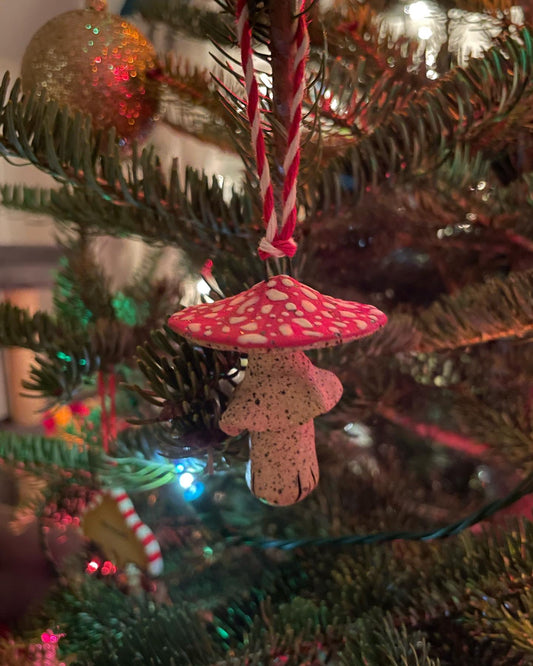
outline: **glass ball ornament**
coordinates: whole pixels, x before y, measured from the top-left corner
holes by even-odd
[[[119,16],[108,13],[104,0],[92,0],[87,3],[87,8],[65,12],[51,19],[34,34],[23,56],[21,77],[23,90],[28,93],[35,90],[62,105],[68,106],[71,111],[91,115],[94,130],[107,130],[114,127],[121,142],[126,143],[146,136],[157,112],[161,88],[154,76],[158,66],[156,53],[152,44],[136,27]]]

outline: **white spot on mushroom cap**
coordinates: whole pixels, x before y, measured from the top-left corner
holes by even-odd
[[[305,330],[302,333],[307,336],[320,337],[322,336],[322,333],[317,331]]]
[[[258,326],[259,325],[255,322],[250,322],[246,324],[244,324],[240,327],[244,330],[249,331],[257,330]]]
[[[342,316],[350,318],[355,318],[356,316],[357,315],[353,312],[348,311],[344,310],[342,310],[338,313]]]
[[[226,326],[222,327],[222,332],[227,333],[229,333],[231,329],[230,328],[229,326]]]
[[[311,322],[304,318],[294,318],[292,321],[297,324],[303,328],[312,328],[313,326]]]
[[[267,284],[268,287],[275,287],[277,283],[276,280],[272,279],[268,281]]]
[[[285,304],[285,308],[290,311],[293,311],[297,309],[297,307],[294,303],[290,302]]]
[[[304,312],[300,310],[296,310],[295,313],[297,317],[299,317],[303,316]]]
[[[256,333],[249,333],[241,335],[237,338],[237,342],[243,344],[262,344],[268,342],[268,338],[266,336]]]
[[[246,309],[249,308],[255,304],[259,299],[258,297],[254,297],[249,299],[248,299],[238,307],[237,312],[239,314],[243,314]]]
[[[273,307],[273,305],[271,304],[266,304],[261,307],[261,312],[262,314],[266,314],[270,313]]]
[[[247,320],[247,317],[245,316],[237,316],[233,317],[230,317],[229,320],[229,324],[233,325],[236,324],[240,323]]]
[[[323,304],[324,307],[328,309],[336,309],[336,306],[332,303],[328,301],[324,301]]]
[[[365,330],[368,326],[367,322],[366,322],[362,320],[358,320],[357,323],[358,328],[362,330]]]
[[[301,304],[304,310],[308,312],[313,312],[317,309],[315,305],[309,301],[307,300],[302,300]]]
[[[287,278],[282,278],[281,283],[286,286],[291,287],[293,286],[293,282],[291,279]]]
[[[198,332],[202,329],[201,324],[192,322],[194,323],[192,323],[188,324],[188,330],[193,333]]]
[[[265,294],[268,299],[272,301],[280,301],[289,299],[288,295],[283,292],[282,292],[277,289],[271,288],[266,291]]]
[[[279,329],[283,336],[291,336],[295,335],[293,330],[289,324],[284,323],[279,326]]]
[[[316,292],[313,291],[308,288],[304,287],[301,288],[302,292],[309,298],[313,300],[317,300],[318,296]]]

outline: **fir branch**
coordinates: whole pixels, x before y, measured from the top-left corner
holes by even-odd
[[[531,301],[531,295],[533,287],[533,270],[513,273],[507,278],[492,278],[484,284],[467,286],[456,294],[442,297],[426,310],[421,312],[417,320],[417,327],[423,336],[417,350],[426,351],[455,348],[475,344],[480,344],[493,340],[505,338],[523,338],[533,334],[533,305]]]
[[[36,397],[52,399],[50,404],[69,402],[75,399],[77,392],[86,382],[88,383],[93,372],[99,368],[99,358],[90,355],[89,349],[85,348],[82,352],[69,350],[56,352],[55,356],[46,357],[36,356],[30,369],[29,378],[22,381],[22,388],[32,392],[25,397]]]
[[[369,134],[373,128],[386,121],[389,115],[404,109],[415,96],[415,90],[419,87],[398,65],[393,68],[386,63],[378,77],[369,59],[362,57],[359,50],[354,58],[354,50],[351,43],[349,48],[344,49],[341,57],[329,56],[326,61],[325,69],[321,83],[322,90],[319,95],[311,86],[308,91],[308,102],[315,102],[323,126],[326,151],[329,143],[336,138],[339,145],[344,141],[345,145],[352,139]],[[372,48],[371,44],[376,44],[377,40],[365,42],[367,50]]]
[[[233,25],[234,21],[233,15],[203,9],[197,6],[189,0],[140,0],[136,8],[144,19],[150,22],[163,22],[172,30],[179,32],[186,32],[187,36],[203,40],[208,39],[212,41],[230,44],[233,40],[234,29]]]
[[[149,382],[149,390],[137,386],[133,387],[142,397],[164,408],[160,418],[165,420],[174,419],[187,431],[201,429],[210,432],[216,431],[220,414],[224,411],[228,398],[222,387],[224,382],[231,384],[231,374],[237,372],[236,367],[239,363],[237,354],[226,354],[193,346],[166,326],[162,330],[153,332],[150,340],[137,350],[139,367]]]
[[[161,308],[168,297],[165,287],[158,289],[155,297],[154,292],[144,321],[126,323],[114,318],[114,309],[109,313],[113,318],[89,321],[90,317],[84,317],[84,312],[77,312],[75,303],[66,301],[64,314],[56,318],[40,311],[31,316],[27,311],[7,303],[0,303],[0,346],[14,346],[27,348],[38,353],[31,368],[29,378],[22,383],[24,388],[43,397],[52,398],[54,402],[71,400],[81,388],[90,384],[93,374],[100,369],[107,370],[121,363],[131,363],[139,343],[145,340],[150,327],[161,323]],[[99,306],[100,300],[97,293],[95,306]],[[91,292],[90,287],[88,294],[84,294],[85,300]],[[68,285],[74,284],[69,280]]]
[[[179,244],[188,241],[189,248],[198,240],[210,249],[214,248],[213,241],[229,243],[228,232],[246,237],[253,228],[250,203],[235,194],[230,204],[225,203],[222,190],[215,180],[209,187],[196,172],[189,171],[184,186],[180,185],[175,166],[171,172],[167,186],[156,159],[148,152],[134,158],[134,166],[128,174],[119,165],[118,154],[99,158],[79,116],[71,120],[53,104],[32,98],[21,104],[18,89],[15,84],[9,102],[4,103],[0,112],[3,134],[0,138],[5,156],[16,155],[28,159],[64,182],[81,187],[83,181],[77,174],[84,173],[83,205],[76,205],[65,189],[55,203],[62,215],[103,231],[110,228],[93,213],[98,197],[111,206],[134,208],[136,215],[116,215],[114,233],[138,234],[153,241],[162,239]],[[524,29],[520,34],[525,44],[525,59],[520,58],[510,39],[483,61],[472,60],[465,70],[455,70],[441,80],[436,88],[420,93],[421,99],[410,104],[404,112],[392,114],[391,118],[349,151],[345,158],[338,160],[307,188],[306,199],[309,210],[315,212],[338,200],[341,192],[338,181],[342,173],[351,175],[353,195],[356,199],[368,183],[385,182],[393,177],[431,168],[448,156],[451,147],[463,139],[472,140],[495,121],[495,114],[501,114],[515,106],[527,92],[525,86],[531,65],[529,33]],[[458,107],[458,98],[465,95],[474,101],[464,109]],[[482,89],[488,76],[491,80],[490,98]],[[504,88],[511,91],[501,106],[499,91]],[[3,87],[3,100],[7,89],[7,79]],[[332,186],[338,191],[332,199]],[[142,169],[142,181],[138,175],[138,168]]]
[[[0,460],[9,465],[22,465],[36,473],[50,474],[53,470],[62,472],[83,471],[89,473],[103,485],[111,487],[119,486],[138,491],[153,489],[170,482],[176,478],[176,473],[173,465],[139,457],[138,452],[128,457],[121,455],[111,458],[104,456],[100,450],[83,445],[69,443],[64,440],[31,435],[20,435],[4,431],[0,436]]]
[[[159,450],[159,442],[158,431],[163,427],[158,424],[153,424],[140,427],[129,427],[119,432],[114,447],[114,455],[118,458],[126,458],[133,457],[150,461],[158,458]]]
[[[431,657],[432,651],[427,636],[420,632],[396,623],[391,614],[387,613],[383,618],[380,612],[366,614],[348,629],[346,645],[341,652],[339,664],[343,666],[365,666],[369,664],[381,665],[392,664],[411,664],[418,666],[440,666],[440,660]]]
[[[185,61],[176,58],[171,54],[166,57],[158,78],[165,88],[162,116],[165,123],[178,131],[190,134],[200,140],[213,144],[226,151],[235,152],[235,138],[244,122],[232,122],[232,115],[225,112],[224,107],[221,103],[216,81],[220,84],[224,71],[216,72],[191,66]]]
[[[113,458],[108,461],[109,465],[101,470],[99,477],[103,484],[110,488],[121,487],[125,489],[137,492],[150,491],[177,480],[177,473],[174,464],[146,460],[136,457],[122,458]]]
[[[145,603],[140,605],[139,611],[128,621],[126,613],[119,620],[120,631],[114,632],[105,631],[101,633],[101,642],[94,646],[90,653],[79,654],[74,663],[78,666],[119,666],[141,660],[145,664],[156,666],[166,666],[173,663],[185,666],[211,666],[217,658],[222,656],[220,648],[210,638],[209,634],[199,619],[184,608],[161,606]]]
[[[533,623],[531,619],[533,606],[533,594],[530,588],[524,586],[524,591],[513,596],[512,600],[508,598],[490,612],[490,623],[483,618],[484,599],[480,599],[480,608],[474,617],[481,622],[483,634],[487,634],[496,639],[510,642],[514,649],[515,654],[523,653],[531,657],[533,653]]]
[[[0,458],[3,462],[16,465],[22,463],[25,467],[34,468],[40,468],[48,471],[52,469],[93,471],[97,464],[98,456],[91,452],[87,446],[81,446],[70,444],[63,440],[47,438],[42,436],[30,435],[20,435],[9,432],[0,432]]]
[[[507,409],[503,397],[498,408],[493,408],[480,398],[472,396],[462,396],[462,399],[457,400],[451,409],[451,413],[458,426],[465,435],[475,438],[483,437],[486,444],[491,447],[494,452],[511,462],[520,469],[528,469],[531,464],[532,436],[531,428],[527,428],[524,423],[520,423],[516,416]],[[520,394],[512,396],[511,400],[514,404],[520,401]]]
[[[247,239],[253,226],[252,208],[247,197],[240,197],[235,193],[227,202],[222,185],[214,177],[211,181],[203,174],[188,168],[183,184],[178,174],[177,163],[173,164],[167,177],[162,173],[159,162],[150,150],[145,150],[139,155],[134,147],[130,168],[121,164],[121,157],[112,132],[105,143],[115,147],[107,154],[98,154],[97,138],[90,135],[89,120],[78,115],[72,118],[56,104],[37,97],[21,98],[19,81],[15,83],[7,100],[9,78],[7,74],[0,89],[0,154],[5,158],[20,157],[29,161],[68,187],[52,193],[51,212],[77,223],[86,230],[110,231],[115,234],[138,235],[152,242],[170,242],[192,248],[201,244],[208,253],[218,246],[237,246]],[[113,208],[123,209],[112,213]]]
[[[85,234],[81,234],[63,245],[63,255],[60,261],[60,269],[56,277],[56,283],[54,293],[54,304],[57,312],[65,318],[73,317],[79,322],[86,325],[91,321],[103,318],[113,320],[115,315],[112,305],[112,296],[109,288],[107,276],[103,273],[102,268],[97,262],[92,249]]]
[[[529,83],[533,69],[533,50],[531,36],[526,28],[518,32],[524,46],[519,50],[514,38],[505,39],[487,53],[483,59],[471,59],[466,67],[452,70],[433,87],[422,89],[417,96],[403,111],[395,113],[329,166],[307,187],[306,200],[310,210],[323,210],[325,202],[341,204],[341,197],[331,189],[333,183],[336,188],[342,175],[351,177],[352,202],[358,200],[367,187],[429,171],[452,157],[455,144],[468,141],[483,152],[479,139],[491,131],[501,133],[503,128],[510,133],[529,113],[528,101],[531,93]],[[502,116],[512,114],[508,127],[502,128]]]
[[[51,196],[51,189],[35,188],[27,186],[9,184],[5,184],[0,187],[0,201],[3,207],[34,213],[38,213],[44,215],[50,215],[49,209]]]
[[[50,212],[60,219],[74,222],[89,233],[104,233],[115,236],[139,237],[151,244],[170,244],[184,249],[196,266],[201,266],[207,257],[215,257],[224,252],[233,252],[243,255],[252,252],[258,232],[254,208],[250,199],[233,192],[229,200],[225,202],[223,187],[217,179],[198,174],[195,170],[187,168],[182,191],[175,163],[171,171],[170,178],[173,206],[181,208],[183,215],[176,216],[163,210],[164,201],[153,209],[135,205],[117,205],[94,192],[64,189],[52,193]]]
[[[77,343],[55,338],[53,347],[48,350],[48,356],[37,355],[31,368],[29,379],[22,382],[24,388],[43,397],[51,398],[56,402],[71,401],[82,388],[89,385],[95,372],[101,369],[108,371],[118,364],[132,362],[136,347],[145,337],[148,331],[142,326],[130,326],[120,321],[99,319],[86,329],[86,339]]]
[[[60,345],[67,339],[74,341],[80,341],[80,332],[71,326],[72,322],[66,321],[58,321],[46,313],[40,311],[30,316],[28,311],[15,306],[8,302],[2,302],[0,306],[0,347],[24,347],[37,352],[49,351],[57,348],[58,340]],[[85,337],[82,333],[81,340]]]
[[[324,604],[297,595],[289,601],[275,606],[267,599],[260,605],[260,615],[256,614],[255,621],[247,632],[245,643],[246,647],[244,656],[253,664],[274,663],[287,660],[287,663],[319,663],[323,645],[328,644],[328,653],[334,653],[340,641],[335,628],[326,625],[331,616]],[[219,622],[218,626],[223,630],[225,625]]]

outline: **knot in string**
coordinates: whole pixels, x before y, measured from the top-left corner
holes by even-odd
[[[258,251],[259,257],[263,260],[273,257],[280,258],[285,256],[290,257],[294,256],[297,249],[297,245],[293,238],[283,239],[277,235],[271,242],[265,237],[262,238],[259,244]]]

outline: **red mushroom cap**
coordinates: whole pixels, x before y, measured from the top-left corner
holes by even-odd
[[[373,306],[338,299],[324,295],[286,275],[277,275],[252,287],[245,292],[214,302],[188,307],[172,315],[168,322],[170,327],[188,339],[205,347],[223,350],[247,351],[289,348],[302,350],[336,345],[372,334],[387,322],[386,315]]]

